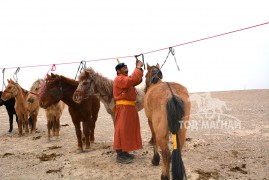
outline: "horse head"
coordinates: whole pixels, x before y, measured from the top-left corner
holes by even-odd
[[[17,83],[10,79],[10,81],[8,78],[7,82],[8,80],[8,84],[1,96],[1,99],[5,101],[6,101],[10,99],[18,94],[18,90],[19,86],[18,88],[19,85]]]
[[[97,91],[93,74],[91,72],[92,68],[85,70],[81,72],[78,78],[79,82],[79,84],[73,95],[73,101],[77,103],[79,103],[83,100],[87,98],[92,95],[96,95]]]
[[[161,81],[161,80],[163,77],[162,72],[161,72],[159,64],[157,62],[156,66],[149,66],[151,65],[147,64],[147,72],[145,76],[146,78],[146,88],[145,92],[146,92],[148,88],[149,88],[151,84],[155,84],[160,81]]]
[[[51,75],[47,75],[47,77],[46,77],[43,89],[43,91],[40,97],[40,105],[42,108],[46,108],[53,104],[55,104],[59,102],[61,100],[63,92],[62,88],[61,77],[58,75],[52,73]]]

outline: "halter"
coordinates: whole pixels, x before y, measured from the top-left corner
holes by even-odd
[[[59,82],[58,84],[59,94],[56,96],[62,98],[63,96],[63,91],[61,78],[59,75]],[[49,91],[46,89],[46,87],[47,81],[45,81],[44,84],[43,92]]]
[[[158,79],[162,79],[163,78],[161,70],[155,66],[152,66],[150,70],[150,84],[153,84],[151,83],[155,84],[160,80]],[[153,69],[157,69],[157,72],[155,73],[154,74]]]

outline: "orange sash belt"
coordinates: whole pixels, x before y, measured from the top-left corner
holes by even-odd
[[[121,100],[116,100],[116,104],[113,108],[113,110],[112,108],[113,112],[115,112],[116,106],[117,105],[126,105],[135,106],[136,102],[136,101]]]
[[[135,106],[136,102],[137,101],[120,100],[117,100],[116,103],[116,105],[128,105]]]

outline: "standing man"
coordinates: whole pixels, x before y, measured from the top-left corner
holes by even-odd
[[[138,113],[135,107],[136,99],[136,91],[135,86],[139,85],[142,82],[143,72],[142,68],[143,64],[141,61],[137,60],[136,63],[136,67],[132,75],[128,76],[128,67],[123,63],[119,63],[115,68],[117,72],[117,77],[114,79],[113,92],[114,99],[116,104],[115,109],[114,135],[114,143],[113,147],[117,153],[117,162],[124,164],[127,164],[132,162],[134,158],[134,154],[130,154],[127,152],[137,150],[142,148],[142,143],[140,131],[140,125]]]

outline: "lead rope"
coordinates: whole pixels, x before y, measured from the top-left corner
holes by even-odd
[[[20,67],[18,67],[13,75],[13,77],[16,83],[18,84],[18,72],[20,71]]]
[[[76,80],[78,73],[79,71],[81,73],[82,70],[86,68],[86,62],[87,61],[83,60],[81,61],[79,66],[75,77],[74,80]]]
[[[5,69],[4,67],[2,71],[3,75],[3,79],[2,90],[2,92],[5,87],[6,89],[6,86],[4,80]]]
[[[152,82],[155,77],[155,75],[156,77],[158,73],[159,73],[166,62],[171,52],[172,56],[173,55],[175,62],[175,63],[177,67],[178,71],[180,71],[179,67],[177,63],[177,61],[175,55],[175,51],[173,47],[169,47],[169,51],[163,63],[159,69],[156,73],[151,79],[151,84]]]

